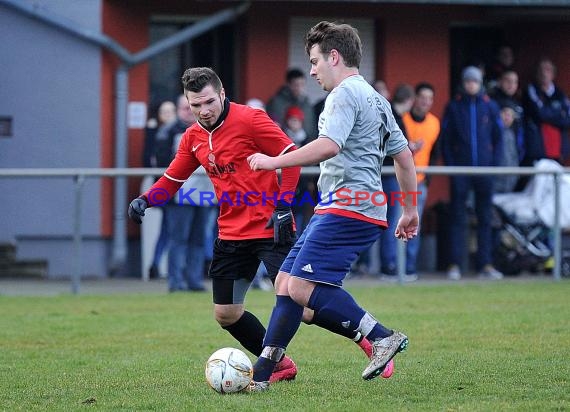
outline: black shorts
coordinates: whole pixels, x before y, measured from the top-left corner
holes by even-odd
[[[216,239],[213,252],[213,257],[208,274],[213,280],[213,298],[215,304],[227,304],[242,303],[248,288],[255,276],[260,263],[264,263],[271,281],[274,282],[281,265],[288,254],[293,244],[285,245],[276,245],[271,237],[270,239],[257,239],[236,241]]]

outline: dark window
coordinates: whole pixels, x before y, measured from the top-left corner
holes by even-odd
[[[227,23],[216,27],[200,36],[156,56],[149,61],[150,93],[150,113],[154,113],[162,101],[169,100],[175,102],[178,95],[182,93],[181,76],[186,68],[202,66],[210,67],[216,71],[222,80],[227,96],[231,99],[235,96],[236,88],[234,62],[235,24]],[[150,22],[150,40],[151,44],[170,36],[187,27],[190,23],[168,22]]]

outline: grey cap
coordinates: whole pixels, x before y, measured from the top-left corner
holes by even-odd
[[[481,83],[483,79],[482,72],[480,69],[474,66],[468,66],[463,70],[462,75],[462,80],[465,81],[472,80]]]

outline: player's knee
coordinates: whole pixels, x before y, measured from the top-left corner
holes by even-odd
[[[296,288],[290,288],[289,290],[289,294],[292,300],[296,302],[297,304],[305,306],[306,302],[304,302],[304,294]]]
[[[310,283],[300,279],[291,278],[288,285],[288,292],[290,297],[298,304],[306,307],[309,299],[312,288],[309,288]]]
[[[303,313],[302,317],[302,321],[307,324],[311,324],[314,316],[314,311],[310,309],[305,307]]]
[[[233,324],[239,320],[243,313],[243,309],[240,310],[236,308],[223,307],[227,305],[222,305],[222,307],[215,307],[214,311],[214,315],[215,319],[222,328],[229,326]]]

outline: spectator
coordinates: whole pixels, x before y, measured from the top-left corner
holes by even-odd
[[[312,214],[313,206],[312,202],[315,189],[312,178],[308,176],[301,176],[297,187],[294,205],[292,208],[294,212],[298,238],[301,235],[309,219]],[[283,129],[286,134],[295,144],[298,148],[304,146],[309,140],[303,127],[304,113],[298,106],[291,106],[286,110],[285,123]]]
[[[501,164],[505,166],[520,166],[525,152],[525,136],[533,136],[532,130],[526,126],[522,104],[518,98],[519,84],[519,78],[517,73],[513,70],[507,69],[500,75],[496,87],[490,91],[490,97],[495,100],[501,109],[503,124],[506,128],[503,133],[504,149],[504,153],[505,157],[502,158]],[[499,178],[503,182],[495,184],[495,191],[514,191],[516,184],[512,187],[511,183],[526,179],[521,179],[517,176],[511,175],[505,179]],[[516,163],[513,154],[518,156]],[[508,127],[505,123],[505,120],[509,122]],[[505,153],[508,150],[509,154]]]
[[[380,258],[382,278],[385,280],[397,280],[397,239],[393,235],[401,212],[399,204],[399,185],[395,174],[388,175],[383,173],[382,178],[382,185],[387,201],[387,216],[388,228],[380,233]],[[393,115],[404,136],[407,136],[406,129],[402,117],[405,113],[409,112],[414,102],[415,97],[414,90],[409,84],[400,84],[395,90],[393,99],[391,105]],[[383,166],[394,166],[394,161],[389,155],[384,158]],[[416,275],[406,276],[404,280],[411,281],[418,279]]]
[[[372,83],[372,85],[377,92],[381,95],[388,100],[390,100],[391,95],[386,84],[383,80],[377,80]]]
[[[564,93],[554,82],[556,74],[556,67],[550,59],[542,58],[537,65],[536,80],[528,86],[525,95],[525,112],[531,125],[536,128],[538,138],[534,140],[527,139],[528,152],[527,159],[536,160],[543,158],[548,158],[563,163],[568,154],[568,130],[570,126],[570,102]]]
[[[286,74],[286,82],[270,100],[267,105],[267,111],[270,117],[282,127],[284,126],[286,112],[289,107],[294,106],[298,106],[303,112],[304,116],[303,127],[309,138],[313,140],[315,131],[313,112],[313,107],[309,100],[305,90],[306,84],[305,74],[299,69],[295,68],[290,68]]]
[[[524,112],[519,97],[519,77],[516,71],[510,70],[505,70],[500,76],[495,87],[489,90],[489,96],[494,100],[495,100],[500,107],[509,106],[515,110],[518,120],[522,122]]]
[[[206,228],[216,210],[213,205],[200,199],[200,193],[213,193],[213,186],[203,170],[201,174],[197,173],[187,180],[182,187],[183,193],[189,193],[192,188],[196,190],[189,196],[192,201],[175,198],[164,207],[169,243],[168,286],[170,292],[181,291],[205,291],[203,280],[205,257],[205,246]],[[177,120],[159,129],[157,136],[157,167],[167,167],[173,159],[178,147],[182,134],[196,121],[186,97],[182,94],[177,100]]]
[[[291,139],[295,143],[297,147],[301,147],[306,143],[307,139],[307,132],[303,129],[304,113],[300,107],[296,106],[292,106],[287,109],[285,116],[285,122],[283,126],[284,131]]]
[[[270,278],[266,267],[264,263],[260,262],[255,276],[251,284],[251,288],[256,289],[260,289],[264,291],[273,291],[274,289],[272,282]],[[255,98],[251,98],[246,101],[245,105],[254,108],[266,111],[266,107],[262,100]]]
[[[515,125],[517,118],[516,108],[504,102],[500,111],[500,115],[503,126],[502,132],[503,148],[500,165],[507,167],[519,167],[520,159],[519,147],[517,141],[517,129]],[[518,176],[514,175],[501,175],[494,178],[494,193],[502,193],[513,192],[518,180]]]
[[[313,137],[317,138],[319,134],[318,130],[318,126],[320,115],[322,112],[324,108],[325,102],[328,95],[327,93],[327,95],[317,102],[315,104],[313,107],[314,124],[314,128]]]
[[[449,166],[499,166],[502,153],[501,127],[498,108],[495,102],[482,92],[483,76],[481,70],[473,66],[467,66],[462,73],[462,92],[454,99],[449,102],[446,108],[441,130],[442,150],[445,164]],[[450,176],[451,197],[450,202],[450,242],[451,262],[447,275],[449,279],[457,280],[461,278],[461,265],[465,249],[465,231],[467,216],[466,203],[470,189],[474,191],[477,220],[477,268],[481,277],[492,279],[501,279],[504,275],[492,266],[492,233],[491,222],[493,183],[493,178],[489,176]]]
[[[412,153],[416,167],[423,167],[429,165],[433,149],[440,132],[440,122],[438,118],[430,112],[434,101],[434,89],[432,85],[428,83],[419,83],[415,88],[415,99],[411,110],[403,115],[403,121],[409,143],[409,147]],[[420,236],[409,240],[406,247],[406,274],[412,280],[416,275],[417,268],[416,266],[420,243]],[[422,173],[417,173],[418,190],[419,194],[417,200],[418,213],[421,221],[422,215],[427,197],[428,187],[426,175]]]
[[[149,118],[145,130],[145,139],[143,153],[143,167],[156,167],[156,159],[154,155],[154,151],[156,134],[159,128],[176,120],[176,105],[170,101],[165,101],[158,107],[157,117]],[[162,277],[159,270],[159,265],[163,255],[166,251],[168,246],[168,239],[164,213],[161,212],[160,219],[160,229],[158,237],[155,244],[153,256],[148,276],[151,279]],[[145,190],[153,183],[146,183],[143,190]],[[154,181],[154,177],[149,177],[149,181]]]
[[[156,133],[160,127],[176,120],[176,105],[171,101],[165,101],[159,105],[156,118],[154,117],[149,118],[145,130],[145,139],[143,153],[143,167],[156,167],[156,160],[154,157],[154,149]]]
[[[514,62],[515,58],[513,48],[509,45],[503,44],[498,48],[496,52],[495,59],[489,68],[487,77],[488,83],[487,85],[489,90],[495,87],[504,72],[509,71],[513,71]]]
[[[265,105],[261,99],[255,98],[251,98],[246,101],[245,105],[250,107],[260,109],[264,111],[266,111],[266,109]]]

